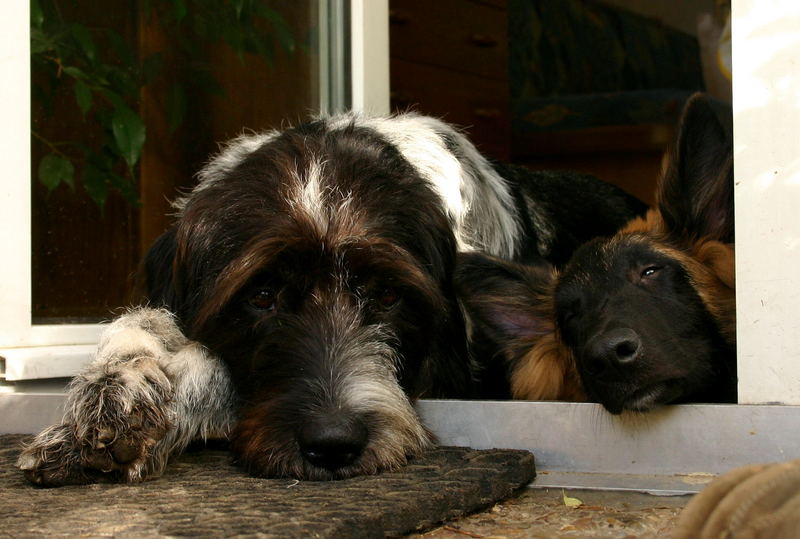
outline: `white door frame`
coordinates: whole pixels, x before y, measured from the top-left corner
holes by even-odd
[[[800,405],[800,63],[800,4],[794,0],[733,0],[733,74],[735,198],[736,210],[737,338],[739,385],[739,402],[745,404],[775,402]]]
[[[0,160],[3,164],[3,173],[0,178],[0,262],[0,347],[36,346],[95,343],[100,330],[94,325],[35,326],[31,324],[31,199],[30,126],[30,72],[29,3],[24,1],[4,3],[0,8],[0,70],[3,82],[0,87]]]

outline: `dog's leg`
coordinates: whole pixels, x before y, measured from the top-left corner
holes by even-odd
[[[45,429],[23,451],[17,463],[31,482],[41,485],[61,485],[105,480],[132,482],[161,475],[170,456],[181,451],[195,438],[225,436],[233,420],[233,393],[225,366],[198,344],[187,340],[175,323],[173,316],[165,310],[141,308],[122,316],[112,323],[103,335],[95,359],[70,385],[64,418],[61,423]]]

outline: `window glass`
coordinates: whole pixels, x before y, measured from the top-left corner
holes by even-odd
[[[193,175],[224,140],[240,134],[244,129],[261,130],[299,119],[318,110],[320,101],[319,7],[323,2],[266,0],[142,0],[134,3],[120,0],[32,0],[31,5],[32,149],[33,323],[87,323],[109,318],[117,308],[138,300],[134,280],[135,271],[149,245],[170,224],[170,199],[193,184]]]

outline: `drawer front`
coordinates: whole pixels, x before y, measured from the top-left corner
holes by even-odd
[[[507,12],[490,4],[469,0],[390,0],[390,53],[392,57],[433,65],[491,78],[507,78]]]
[[[488,156],[498,159],[508,159],[510,152],[510,114],[507,82],[452,71],[393,58],[391,62],[391,85],[392,109],[402,111],[410,109],[437,117],[464,128],[473,142]]]

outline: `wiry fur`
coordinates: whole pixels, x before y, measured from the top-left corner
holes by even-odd
[[[233,421],[231,401],[233,393],[224,367],[197,343],[187,341],[176,324],[172,314],[162,309],[140,308],[119,317],[104,333],[95,360],[71,382],[62,423],[45,429],[25,449],[17,462],[31,482],[42,485],[76,484],[102,479],[131,482],[162,473],[170,455],[184,449],[193,439],[226,436]]]
[[[526,267],[477,254],[463,256],[455,278],[466,309],[479,328],[476,346],[495,359],[494,369],[502,373],[514,398],[576,400],[588,397],[615,413],[626,409],[644,411],[664,403],[693,401],[728,402],[735,400],[735,280],[734,273],[732,171],[730,137],[710,103],[698,95],[687,104],[674,154],[659,185],[658,204],[645,215],[630,222],[611,238],[595,238],[576,250],[566,265],[557,271],[546,260]]]
[[[607,185],[582,175],[565,178],[487,162],[461,133],[440,121],[411,113],[383,119],[348,114],[315,120],[290,129],[243,136],[224,147],[200,173],[198,187],[175,203],[177,222],[153,244],[142,270],[150,302],[165,309],[141,308],[119,318],[108,328],[94,363],[73,383],[63,423],[41,433],[20,457],[19,464],[31,481],[48,486],[101,479],[135,481],[160,474],[169,458],[195,437],[227,436],[240,463],[253,474],[318,479],[340,478],[395,468],[431,444],[431,437],[413,411],[412,400],[421,396],[475,397],[484,391],[466,348],[465,323],[451,283],[457,250],[479,249],[507,257],[560,259],[593,234],[612,231],[640,211],[640,203]],[[560,198],[572,200],[572,211],[561,209]],[[589,232],[583,224],[587,219],[598,225]]]
[[[331,367],[322,376],[311,378],[305,387],[294,387],[290,390],[276,392],[273,387],[266,387],[258,394],[254,405],[245,409],[232,436],[233,447],[249,471],[256,475],[304,477],[308,479],[340,478],[358,474],[373,474],[382,469],[393,468],[405,463],[408,455],[417,454],[431,444],[430,435],[419,422],[413,409],[398,381],[399,359],[393,345],[394,338],[390,329],[381,324],[363,324],[357,307],[338,301],[332,305],[319,305],[319,313],[324,323],[323,340],[336,344],[330,348],[325,342],[306,344],[327,353],[326,363]],[[315,418],[342,413],[363,419],[372,433],[357,465],[349,465],[330,471],[314,466],[304,459],[295,440],[284,435],[296,415]],[[297,325],[304,326],[310,321],[299,320]],[[304,409],[296,409],[300,402]]]

